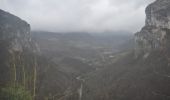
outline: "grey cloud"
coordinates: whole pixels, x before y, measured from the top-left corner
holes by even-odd
[[[39,30],[56,31],[60,32],[77,31],[102,32],[103,31],[113,31],[124,30],[134,32],[138,30],[143,26],[145,17],[144,11],[146,6],[147,5],[151,2],[155,1],[153,0],[1,0],[0,3],[0,8],[10,12],[18,16],[27,21],[31,24],[33,30]]]

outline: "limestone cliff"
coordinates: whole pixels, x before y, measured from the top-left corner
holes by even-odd
[[[30,30],[30,25],[26,22],[19,18],[11,14],[4,11],[0,10],[0,37],[1,35],[0,40],[1,44],[5,42],[6,42],[6,43],[5,47],[6,46],[10,52],[24,52],[22,51],[27,50],[35,52],[37,48],[35,43],[33,43],[32,39],[31,41]]]
[[[170,0],[156,0],[156,1],[149,5],[146,9],[146,20],[145,25],[140,32],[139,32],[135,34],[136,48],[135,47],[136,56],[143,55],[145,57],[147,57],[150,53],[151,51],[155,50],[168,49],[168,42],[170,39],[169,34],[170,36]]]
[[[30,77],[31,74],[29,73],[33,73],[33,72],[35,65],[35,60],[36,56],[33,54],[35,53],[39,52],[38,51],[36,43],[33,42],[30,35],[30,25],[26,22],[19,18],[9,13],[2,10],[0,10],[0,74],[1,72],[0,79],[0,87],[5,85],[14,84],[22,84],[26,85],[26,82],[26,78]],[[32,79],[28,80],[27,81],[28,82],[30,82],[30,84],[28,83],[27,85],[32,85]]]

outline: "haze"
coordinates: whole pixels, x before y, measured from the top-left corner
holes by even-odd
[[[25,20],[29,23],[31,24],[32,30],[42,30],[46,31],[63,32],[78,32],[82,31],[89,32],[94,32],[115,31],[124,31],[133,32],[131,33],[138,31],[144,25],[145,15],[145,6],[154,1],[152,0],[1,0],[0,3],[0,8],[18,16]]]

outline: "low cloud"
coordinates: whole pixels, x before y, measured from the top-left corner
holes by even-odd
[[[120,30],[134,32],[140,30],[140,28],[144,25],[145,15],[145,7],[150,3],[154,1],[155,0],[1,0],[0,3],[0,8],[7,11],[12,13],[20,17],[30,23],[33,30],[44,30],[48,31],[65,32],[82,31],[93,32],[114,31],[118,31]]]

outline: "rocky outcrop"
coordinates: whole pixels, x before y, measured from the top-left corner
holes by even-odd
[[[150,53],[151,51],[161,49],[168,49],[168,40],[170,40],[169,36],[170,32],[170,1],[168,0],[156,0],[155,2],[149,5],[146,9],[146,20],[145,25],[140,32],[136,33],[135,36],[136,46],[135,50],[136,56],[143,55],[145,57],[147,57]]]
[[[1,72],[0,79],[0,86],[8,85],[12,83],[23,83],[23,75],[25,79],[26,77],[26,73],[29,77],[30,74],[27,73],[33,73],[33,70],[35,62],[34,60],[35,56],[34,54],[36,53],[37,55],[38,51],[38,48],[36,44],[31,38],[30,29],[30,25],[26,22],[19,18],[9,13],[2,10],[0,10],[0,74]],[[24,68],[24,72],[23,70]]]
[[[35,52],[39,52],[38,47],[36,43],[32,41],[30,31],[30,26],[29,24],[18,17],[15,16],[2,10],[0,10],[0,37],[1,35],[0,40],[1,43],[7,42],[5,43],[8,50],[8,51],[12,53],[13,52],[23,52],[25,50]]]
[[[0,29],[1,33],[0,34],[1,35],[0,40],[2,42],[7,42],[6,46],[8,46],[8,50],[11,52],[15,51],[22,52],[24,48],[27,49],[25,48],[29,48],[31,47],[30,42],[31,41],[30,34],[30,25],[26,23],[26,22],[15,16],[1,10],[0,11]]]

